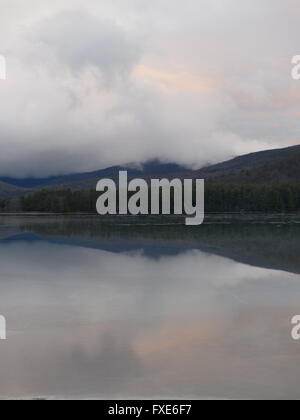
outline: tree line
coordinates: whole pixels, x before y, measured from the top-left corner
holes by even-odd
[[[276,185],[259,185],[251,184],[247,185],[229,184],[214,184],[206,183],[205,188],[205,209],[206,213],[213,212],[295,212],[300,211],[300,183]],[[59,213],[86,212],[96,213],[96,202],[100,193],[93,190],[73,191],[69,189],[65,190],[50,190],[44,189],[21,197],[20,204],[20,210],[26,212],[48,212]],[[2,204],[2,209],[6,206],[0,199],[0,209]],[[171,195],[171,203],[173,202]]]

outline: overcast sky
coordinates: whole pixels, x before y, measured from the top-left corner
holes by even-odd
[[[229,158],[237,154],[300,143],[299,119],[300,115],[300,82],[291,79],[291,57],[300,53],[300,5],[298,0],[112,0],[1,0],[0,21],[0,53],[7,59],[7,80],[0,83],[0,174],[15,176],[39,176],[97,169],[115,164],[146,161],[155,158],[195,167]]]

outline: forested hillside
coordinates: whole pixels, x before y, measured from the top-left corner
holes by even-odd
[[[128,170],[128,178],[143,178],[149,181],[152,178],[182,178],[205,178],[206,194],[205,204],[207,212],[300,212],[300,145],[288,148],[264,151],[238,157],[231,160],[204,168],[198,171],[193,171],[175,164],[164,164],[156,161],[150,162],[143,166],[129,169],[125,167],[113,167],[94,172],[39,179],[22,179],[0,178],[0,211],[8,211],[65,212],[95,212],[96,202],[98,195],[95,190],[97,182],[103,178],[111,178],[117,180],[120,170]]]
[[[205,190],[205,212],[295,212],[300,211],[300,184],[258,185],[249,184],[245,185],[229,184],[213,184],[207,183]],[[99,195],[94,190],[84,191],[60,190],[43,190],[23,197],[21,201],[21,207],[22,211],[29,212],[35,211],[40,212],[61,212],[65,213],[72,212],[96,212],[96,201]]]

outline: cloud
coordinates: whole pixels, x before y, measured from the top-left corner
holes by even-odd
[[[291,79],[291,57],[299,53],[297,44],[300,20],[296,1],[264,0],[263,4],[257,0],[246,0],[237,6],[234,0],[191,0],[186,4],[176,0],[171,2],[135,0],[107,2],[103,1],[64,0],[48,2],[47,7],[33,0],[28,0],[25,6],[20,0],[4,1],[1,8],[0,27],[0,54],[5,55],[7,62],[7,80],[0,83],[0,174],[16,176],[39,176],[97,169],[109,165],[144,161],[155,158],[195,167],[228,158],[236,154],[299,143],[298,117],[300,84]]]
[[[34,32],[33,40],[36,36],[47,52],[51,51],[56,57],[59,63],[66,65],[77,75],[86,68],[94,67],[101,72],[106,82],[111,82],[113,78],[122,75],[127,75],[139,59],[139,52],[137,46],[124,31],[113,22],[108,20],[101,20],[84,11],[70,11],[63,12],[43,22]]]

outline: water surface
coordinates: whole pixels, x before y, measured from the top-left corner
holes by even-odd
[[[300,343],[291,340],[291,318],[300,312],[300,264],[298,256],[300,229],[297,225],[209,225],[190,229],[178,226],[147,226],[101,225],[98,218],[2,217],[0,221],[0,313],[6,317],[8,326],[8,339],[0,342],[0,397],[5,398],[190,398],[299,398],[300,358]]]

